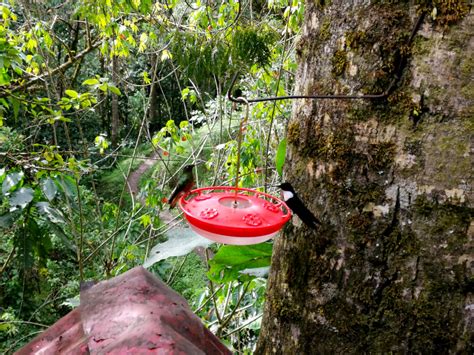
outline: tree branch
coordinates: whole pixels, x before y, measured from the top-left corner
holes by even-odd
[[[86,55],[91,52],[102,44],[102,40],[98,40],[90,45],[82,51],[73,57],[69,57],[68,61],[67,61],[54,69],[47,72],[41,75],[34,77],[27,81],[22,84],[14,86],[10,88],[4,89],[0,92],[0,99],[7,96],[14,92],[25,89],[31,86],[39,81],[43,81],[46,77],[52,76],[60,72],[64,71],[70,67],[76,62],[81,59]]]

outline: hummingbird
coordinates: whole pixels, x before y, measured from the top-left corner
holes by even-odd
[[[236,88],[238,89],[235,89],[232,96],[236,99],[239,98],[241,98],[243,93],[241,89],[240,88]],[[237,110],[238,109],[237,102],[233,102],[232,104],[232,108],[233,110]]]
[[[287,182],[277,185],[282,191],[283,199],[289,208],[309,227],[316,230],[317,225],[321,225],[321,223],[304,204],[300,198],[299,198],[291,184]]]
[[[195,181],[193,172],[194,164],[190,164],[185,166],[176,186],[168,199],[168,202],[170,206],[170,209],[174,208],[180,197],[189,192],[193,188]]]

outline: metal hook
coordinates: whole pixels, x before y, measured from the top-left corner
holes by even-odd
[[[355,95],[339,95],[335,94],[331,95],[296,95],[278,96],[262,98],[249,99],[245,99],[241,97],[236,98],[232,96],[232,90],[239,75],[238,71],[234,76],[227,94],[229,100],[236,103],[246,103],[246,104],[258,102],[283,100],[290,99],[325,99],[348,100],[352,100],[367,99],[371,100],[378,99],[383,99],[389,96],[395,88],[396,83],[400,80],[406,61],[400,64],[397,71],[386,89],[381,93],[377,94]],[[418,18],[413,27],[409,38],[406,45],[410,45],[424,18],[426,12],[424,10]]]

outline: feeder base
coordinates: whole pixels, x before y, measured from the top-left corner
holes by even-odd
[[[214,233],[206,231],[189,224],[191,228],[195,232],[199,235],[203,237],[214,241],[220,243],[224,244],[239,245],[245,245],[256,244],[264,242],[274,237],[279,231],[273,233],[261,236],[255,237],[244,237],[228,236]]]

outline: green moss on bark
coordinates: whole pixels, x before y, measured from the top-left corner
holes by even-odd
[[[441,39],[435,28],[431,35],[424,28],[423,36],[417,36],[413,51],[405,46],[413,24],[413,15],[421,8],[405,2],[392,3],[372,2],[366,6],[347,5],[342,1],[332,7],[314,11],[307,18],[311,26],[315,15],[322,21],[331,16],[328,39],[320,32],[307,35],[315,41],[304,59],[304,77],[315,78],[309,91],[326,92],[383,92],[396,74],[401,76],[394,91],[386,100],[368,101],[301,103],[295,112],[302,112],[301,117],[294,117],[288,128],[293,158],[286,171],[287,179],[298,185],[300,195],[314,213],[323,219],[325,230],[305,236],[305,227],[294,226],[279,239],[275,248],[276,269],[272,269],[270,300],[283,317],[267,318],[269,326],[261,332],[273,340],[266,343],[265,352],[280,351],[304,353],[472,353],[472,339],[466,330],[465,306],[472,296],[474,282],[469,262],[473,253],[467,231],[474,215],[469,205],[470,191],[464,187],[469,176],[467,131],[473,129],[472,121],[463,119],[465,99],[471,90],[467,79],[472,72],[472,53],[465,35],[472,26],[463,22]],[[324,46],[331,46],[334,55],[328,58],[321,55],[321,38],[325,39]],[[447,199],[448,191],[462,190],[459,200]],[[314,247],[323,236],[330,241],[322,247]],[[297,302],[296,310],[305,316],[300,316],[287,308]],[[299,260],[292,248],[298,245],[296,252],[306,256]],[[427,15],[423,26],[434,26]],[[300,244],[303,236],[312,242]],[[444,77],[449,78],[449,83],[442,83]],[[283,285],[278,291],[271,287]]]
[[[357,50],[365,41],[366,43],[366,32],[364,31],[348,31],[346,34],[346,38],[345,43],[347,47],[353,50]]]
[[[434,18],[435,23],[441,27],[446,28],[452,25],[457,23],[470,13],[469,12],[471,6],[467,1],[463,0],[454,0],[450,1],[442,0],[433,0],[432,3],[431,13]]]
[[[414,204],[413,209],[415,216],[419,218],[420,222],[418,226],[422,232],[432,236],[436,239],[439,247],[445,249],[452,255],[459,255],[464,253],[467,240],[467,231],[471,221],[474,217],[474,209],[466,206],[458,205],[454,205],[447,203],[438,203],[420,195],[416,200]]]
[[[334,53],[332,60],[332,72],[334,76],[338,76],[342,75],[345,71],[347,67],[348,63],[347,58],[347,53],[343,50],[339,50]]]
[[[330,20],[329,18],[325,18],[322,22],[319,32],[319,38],[321,41],[325,41],[329,39],[331,34],[330,33]]]
[[[289,143],[293,145],[297,145],[300,139],[300,129],[299,122],[295,120],[291,120],[289,124],[287,130],[287,139]]]

